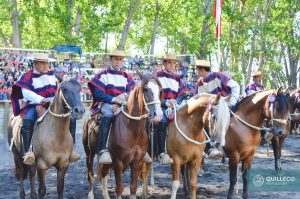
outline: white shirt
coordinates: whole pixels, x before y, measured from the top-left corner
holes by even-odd
[[[240,94],[240,88],[239,84],[235,81],[231,79],[230,79],[227,84],[228,88],[229,86],[231,90],[231,96],[229,102],[230,105],[232,106],[236,104],[238,102]]]

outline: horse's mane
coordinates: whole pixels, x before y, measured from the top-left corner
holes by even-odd
[[[295,94],[300,92],[300,88],[298,88],[294,89],[292,92],[291,90],[291,95],[295,95]]]
[[[262,91],[258,91],[254,93],[253,93],[239,101],[238,102],[235,106],[236,107],[235,110],[238,110],[242,104],[243,105],[244,103],[248,103],[249,100],[251,100],[254,102],[252,103],[257,103],[259,101],[267,95],[268,95],[275,91],[273,90],[260,90]]]

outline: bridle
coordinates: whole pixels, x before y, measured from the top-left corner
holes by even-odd
[[[53,104],[54,100],[50,104],[48,110],[50,114],[56,117],[65,118],[65,117],[69,117],[72,113],[71,107],[67,102],[65,98],[61,89],[59,87],[58,92],[60,92],[61,95],[66,107],[69,110],[67,111],[69,112],[60,114],[54,113],[55,112],[51,111],[51,107],[52,107],[54,103]],[[64,82],[63,80],[62,84]],[[57,96],[56,94],[55,96]]]

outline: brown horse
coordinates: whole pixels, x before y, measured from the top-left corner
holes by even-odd
[[[299,122],[300,120],[300,113],[298,112],[300,108],[300,89],[295,89],[297,90],[292,91],[290,95],[289,94],[285,94],[289,97],[289,108],[291,117],[289,121],[288,130],[283,134],[276,134],[275,132],[272,141],[272,145],[275,161],[275,168],[276,170],[280,170],[282,169],[281,164],[281,152],[283,143],[285,139],[289,134],[292,129],[294,129],[295,123]]]
[[[239,104],[235,113],[231,118],[229,128],[226,137],[226,142],[223,148],[229,160],[230,176],[230,185],[227,198],[234,198],[234,190],[237,180],[237,170],[239,162],[242,162],[243,193],[243,198],[248,198],[247,181],[247,173],[251,166],[254,155],[260,142],[260,128],[263,124],[266,118],[272,125],[272,128],[275,134],[286,134],[289,112],[288,97],[283,93],[281,93],[281,88],[275,90],[268,90],[257,92],[243,99]]]
[[[171,198],[175,199],[179,184],[179,180],[180,168],[185,165],[188,169],[187,174],[189,174],[190,182],[185,182],[186,178],[184,178],[184,186],[190,186],[188,187],[184,187],[185,190],[189,189],[191,198],[196,199],[197,180],[197,176],[202,160],[202,154],[204,150],[206,142],[208,141],[204,132],[204,126],[209,127],[212,136],[218,134],[217,138],[223,138],[219,142],[224,144],[225,140],[225,136],[229,123],[230,116],[228,107],[224,99],[220,97],[220,95],[202,94],[194,97],[187,101],[187,104],[176,111],[176,116],[173,122],[170,123],[168,127],[168,135],[167,146],[168,152],[174,161],[172,165],[172,177],[173,181],[172,186],[172,193]]]
[[[57,170],[57,186],[58,198],[63,198],[64,181],[64,177],[69,165],[69,160],[73,147],[73,140],[69,131],[70,121],[70,116],[71,114],[78,119],[82,118],[84,111],[83,103],[80,100],[80,94],[81,86],[76,79],[70,79],[62,82],[60,87],[57,92],[53,103],[49,106],[48,113],[43,120],[35,126],[32,142],[33,149],[36,159],[36,164],[32,166],[27,166],[23,164],[22,155],[23,157],[22,146],[20,140],[22,139],[13,135],[14,131],[18,129],[17,117],[10,118],[8,132],[8,137],[9,141],[14,137],[15,139],[12,146],[16,168],[16,175],[20,182],[20,197],[25,199],[25,194],[23,185],[23,181],[28,174],[28,170],[30,171],[31,193],[31,197],[35,199],[36,195],[34,184],[34,179],[37,168],[39,183],[38,194],[39,192],[39,198],[43,198],[46,194],[45,177],[46,172],[50,167],[55,166]]]
[[[162,98],[162,87],[155,74],[151,76],[145,77],[138,73],[142,80],[131,92],[128,99],[127,106],[121,106],[122,112],[115,117],[111,127],[108,148],[111,154],[113,165],[100,165],[98,169],[98,178],[102,180],[102,187],[103,185],[102,195],[105,199],[109,198],[107,184],[108,172],[110,168],[113,168],[115,176],[117,197],[120,198],[123,191],[122,180],[122,175],[129,165],[131,169],[130,198],[135,198],[137,187],[137,179],[142,169],[144,156],[147,151],[148,143],[148,138],[146,130],[146,120],[150,112],[153,119],[155,111],[161,117],[162,111],[160,106]],[[89,192],[88,198],[94,198],[93,189],[93,160],[96,153],[96,147],[97,131],[98,125],[95,118],[85,121],[83,132],[83,143],[86,154],[86,162],[88,170]]]

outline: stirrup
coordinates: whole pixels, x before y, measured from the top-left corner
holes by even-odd
[[[24,164],[29,165],[33,165],[35,162],[35,157],[33,152],[31,151],[29,151],[25,153],[23,159],[24,159],[23,162]]]
[[[152,159],[149,155],[147,151],[143,158],[143,161],[146,163],[151,163],[152,161]]]
[[[112,162],[112,160],[109,152],[107,151],[109,150],[104,150],[100,152],[100,155],[98,163],[101,164],[111,164]]]
[[[222,158],[223,156],[223,152],[216,148],[211,148],[208,153],[208,159],[212,160],[216,160]]]
[[[173,164],[174,163],[173,159],[168,155],[170,154],[165,153],[161,153],[159,156],[161,166],[162,165],[166,165]]]
[[[266,142],[267,143],[273,139],[273,133],[266,132],[266,135],[265,133],[264,138]]]
[[[79,154],[73,149],[70,156],[69,161],[71,162],[75,162],[79,160],[80,160],[81,157],[80,154]]]

